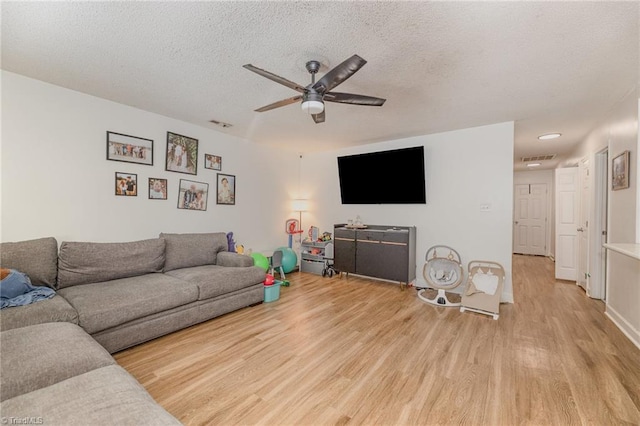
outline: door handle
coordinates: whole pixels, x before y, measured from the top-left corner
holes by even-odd
[[[576,229],[578,230],[576,231],[580,232],[584,232],[584,228],[582,227],[580,227]]]

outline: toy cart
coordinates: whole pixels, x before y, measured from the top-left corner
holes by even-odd
[[[324,277],[328,275],[331,278],[339,272],[334,268],[334,243],[327,243],[325,247],[324,254],[324,266],[321,275]]]

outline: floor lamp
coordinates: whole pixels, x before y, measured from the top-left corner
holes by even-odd
[[[298,265],[300,265],[301,257],[301,245],[303,238],[303,233],[304,233],[302,225],[302,213],[308,211],[308,200],[304,199],[294,199],[292,202],[292,207],[293,211],[299,212],[299,227],[301,232],[300,235],[300,241],[299,246],[297,251],[298,257]]]

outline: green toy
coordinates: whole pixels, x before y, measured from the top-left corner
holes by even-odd
[[[253,252],[255,253],[251,253],[251,256],[254,260],[254,265],[259,267],[265,270],[265,272],[269,270],[269,262],[267,258],[262,254],[257,252]]]

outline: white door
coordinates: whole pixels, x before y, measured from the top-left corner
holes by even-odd
[[[546,204],[547,200],[547,184],[530,184],[530,217],[529,221],[530,225],[531,254],[542,255],[546,255],[547,212]]]
[[[586,292],[589,282],[589,242],[588,223],[590,203],[589,161],[586,159],[579,164],[580,186],[580,204],[578,234],[578,265],[577,282]]]
[[[590,297],[599,299],[606,300],[606,261],[607,251],[602,245],[607,242],[607,215],[608,193],[608,152],[606,149],[596,154],[592,170],[594,175],[593,206],[593,215],[591,230],[589,233],[590,250],[590,259],[589,263],[590,275],[587,289],[587,293]]]
[[[528,204],[529,188],[529,184],[515,184],[514,205],[514,228],[513,232],[514,238],[514,243],[513,252],[517,254],[528,254],[528,228],[527,223],[529,207]]]
[[[577,273],[577,250],[578,246],[577,229],[579,225],[578,209],[578,193],[579,187],[577,166],[569,168],[555,169],[556,201],[556,252],[555,275],[557,279],[576,281]]]
[[[546,184],[515,184],[514,229],[514,253],[522,254],[541,255],[546,255],[546,243],[547,221],[546,210],[547,188]]]

